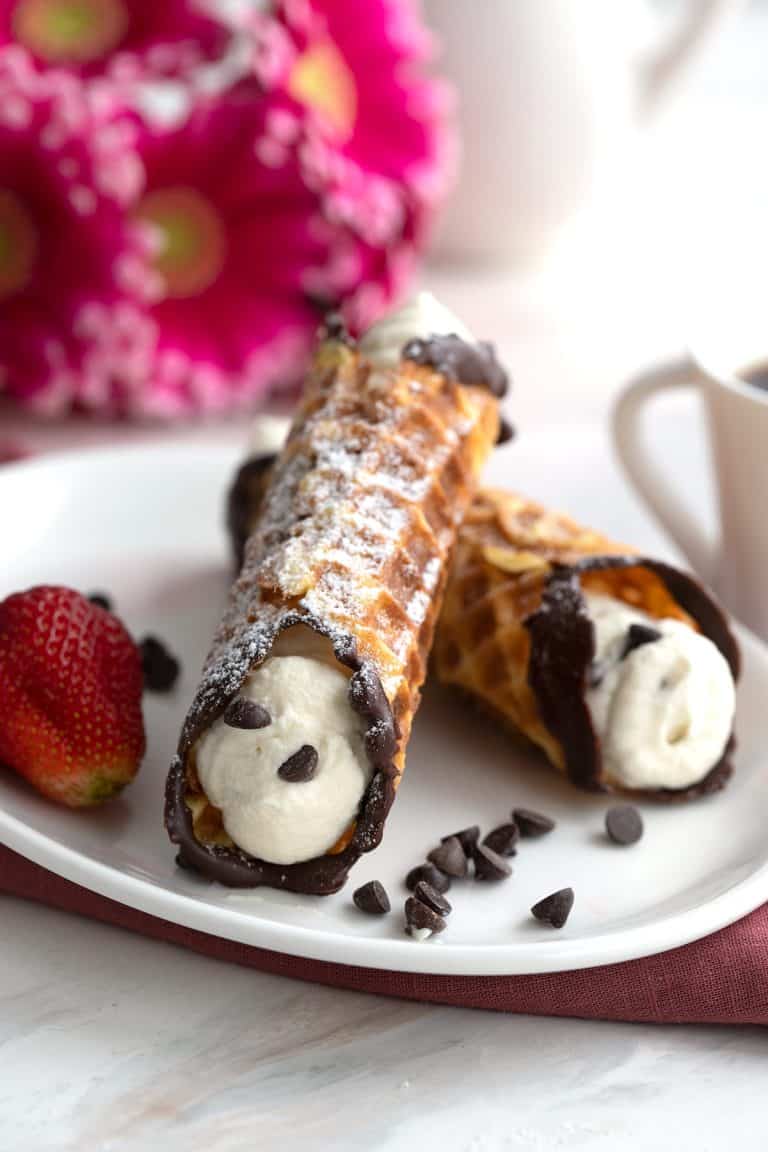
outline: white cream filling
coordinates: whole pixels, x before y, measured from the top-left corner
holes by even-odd
[[[420,292],[397,311],[382,319],[367,332],[359,344],[361,352],[379,368],[395,367],[399,362],[403,347],[413,339],[427,339],[433,335],[456,335],[468,342],[473,342],[473,336],[462,322],[429,292]]]
[[[596,730],[601,740],[604,769],[608,779],[630,789],[686,788],[700,782],[720,759],[732,729],[735,709],[735,687],[729,666],[717,647],[708,639],[681,622],[669,619],[656,620],[608,596],[587,595],[586,599],[596,632],[595,686],[588,689],[586,698]],[[634,649],[621,659],[631,624],[645,624],[661,632],[661,638]]]
[[[262,414],[256,418],[251,427],[248,444],[248,454],[251,456],[275,454],[281,451],[283,447],[292,423],[289,418],[275,415]]]
[[[258,859],[288,865],[327,853],[355,818],[372,773],[363,742],[364,722],[351,708],[348,697],[349,679],[339,667],[309,655],[274,655],[248,676],[240,695],[265,707],[272,722],[262,729],[231,728],[220,717],[202,737],[197,748],[197,773],[209,801],[221,810],[224,827],[235,844]],[[319,756],[314,776],[305,782],[287,782],[277,774],[281,765],[304,745],[312,745]]]

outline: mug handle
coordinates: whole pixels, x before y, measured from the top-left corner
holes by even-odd
[[[617,400],[612,413],[612,427],[615,446],[623,467],[637,490],[655,515],[686,556],[692,567],[710,584],[715,574],[716,549],[671,483],[661,475],[641,435],[640,415],[649,400],[661,393],[673,391],[701,391],[707,378],[692,360],[687,357],[648,371],[629,383]]]
[[[641,115],[647,115],[657,109],[699,48],[717,28],[722,17],[730,10],[737,10],[744,6],[743,0],[683,0],[677,6],[676,16],[668,17],[671,27],[666,38],[649,58],[642,63],[639,109]]]

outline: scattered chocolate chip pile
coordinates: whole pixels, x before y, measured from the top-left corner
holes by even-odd
[[[523,833],[514,818],[492,829],[481,842],[480,826],[473,825],[442,837],[440,843],[428,853],[426,861],[410,870],[405,879],[405,885],[413,894],[405,904],[406,933],[422,941],[446,928],[445,918],[451,911],[451,906],[444,894],[450,889],[452,881],[464,879],[473,871],[475,880],[482,883],[495,883],[509,878],[513,872],[507,858],[516,854],[518,840]],[[541,835],[555,827],[554,821],[541,814],[522,809],[523,817],[539,831],[527,835]]]
[[[307,782],[314,777],[318,764],[318,752],[312,745],[303,745],[298,751],[286,759],[277,770],[277,775],[286,782],[295,783]]]
[[[572,888],[568,887],[559,890],[542,899],[532,906],[531,913],[537,920],[547,923],[558,930],[565,925],[574,904],[574,892]]]
[[[150,635],[142,640],[139,646],[141,654],[145,689],[152,692],[163,693],[171,691],[177,682],[180,671],[180,665],[178,661],[158,637]]]
[[[375,879],[358,888],[353,894],[353,903],[363,912],[370,915],[383,915],[388,913],[391,909],[390,899],[382,884]]]
[[[643,821],[639,812],[633,805],[619,805],[609,809],[606,814],[605,821],[606,832],[611,841],[622,846],[629,846],[638,842],[643,834]]]
[[[266,708],[254,701],[238,697],[230,703],[224,713],[223,720],[226,725],[233,728],[247,730],[254,730],[264,728],[271,724],[272,718]]]
[[[525,808],[514,808],[510,820],[495,827],[482,840],[479,825],[474,825],[442,837],[440,844],[428,853],[426,862],[415,867],[406,876],[405,885],[413,894],[405,902],[405,932],[416,940],[424,940],[446,929],[446,918],[453,909],[445,895],[453,881],[464,879],[473,872],[476,882],[495,883],[509,878],[513,872],[508,858],[517,855],[519,840],[539,838],[553,832],[556,822],[545,814]],[[638,842],[643,832],[642,816],[633,805],[625,804],[611,807],[605,815],[605,826],[608,837],[617,844],[628,845]],[[552,893],[537,902],[530,910],[534,918],[558,930],[565,925],[574,905],[574,889],[567,887]],[[652,642],[650,637],[641,642]],[[358,892],[354,898],[358,904]]]

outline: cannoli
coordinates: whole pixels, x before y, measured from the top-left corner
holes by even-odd
[[[489,346],[475,344],[431,297],[420,297],[355,345],[337,323],[328,324],[286,444],[272,468],[254,467],[251,478],[262,507],[183,730],[166,789],[166,825],[182,864],[232,887],[267,885],[320,895],[338,890],[358,856],[377,847],[400,779],[457,531],[499,430],[498,401],[506,380]]]
[[[433,653],[435,672],[442,682],[459,686],[544,750],[549,760],[578,787],[670,797],[688,797],[720,789],[731,775],[735,687],[739,671],[738,646],[718,605],[694,578],[667,564],[646,558],[524,498],[504,491],[484,489],[475,498],[460,532]]]

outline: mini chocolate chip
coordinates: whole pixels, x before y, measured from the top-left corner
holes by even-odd
[[[544,898],[532,906],[530,910],[532,914],[536,919],[546,923],[557,929],[562,928],[568,919],[574,903],[574,890],[569,887],[557,891]]]
[[[238,729],[251,730],[265,728],[271,724],[272,719],[266,708],[254,701],[238,697],[231,701],[223,715],[224,722],[227,726]]]
[[[605,819],[605,824],[607,835],[614,843],[624,846],[629,846],[640,840],[643,834],[643,822],[639,811],[633,805],[618,805],[608,810]]]
[[[416,931],[427,929],[433,934],[441,933],[446,927],[446,921],[430,907],[414,897],[409,897],[405,903],[406,932],[411,935]]]
[[[500,855],[509,857],[517,854],[516,845],[520,834],[516,823],[505,823],[492,830],[483,840],[484,845]]]
[[[293,754],[281,764],[277,771],[277,775],[282,779],[288,782],[295,783],[307,782],[314,777],[318,764],[318,753],[312,745],[303,745],[297,752]]]
[[[535,811],[522,808],[517,808],[512,811],[512,817],[519,830],[521,837],[526,838],[540,837],[549,833],[555,828],[555,821],[544,815]]]
[[[150,635],[141,640],[140,648],[145,688],[151,692],[164,693],[170,691],[176,683],[180,672],[180,666],[178,661],[158,638]]]
[[[499,433],[497,438],[496,445],[500,446],[514,439],[516,435],[516,431],[513,425],[502,416],[500,419]]]
[[[647,644],[657,641],[662,638],[662,633],[656,628],[640,623],[634,623],[629,626],[620,659],[623,660],[634,650]]]
[[[448,900],[436,889],[426,882],[422,880],[417,883],[414,890],[414,897],[429,907],[440,916],[447,916],[452,910],[452,906]]]
[[[466,828],[462,830],[448,835],[441,838],[441,843],[444,843],[450,839],[454,838],[458,839],[467,857],[471,857],[480,835],[480,830],[479,826],[475,825]]]
[[[449,876],[442,872],[432,863],[425,863],[414,868],[407,874],[405,882],[406,886],[409,890],[414,891],[418,883],[423,881],[442,894],[451,888],[451,881]]]
[[[109,596],[100,591],[96,592],[90,593],[87,598],[90,602],[106,611],[111,612],[113,611],[113,602]]]
[[[382,884],[375,879],[358,888],[353,894],[354,904],[363,912],[370,915],[382,915],[388,913],[391,908],[389,897]]]
[[[494,882],[508,878],[512,872],[511,867],[504,858],[484,843],[477,846],[474,854],[475,868],[475,879],[479,881],[487,881]]]
[[[450,876],[458,878],[464,877],[467,872],[467,858],[461,843],[455,835],[445,840],[428,854],[427,859],[443,872]]]

